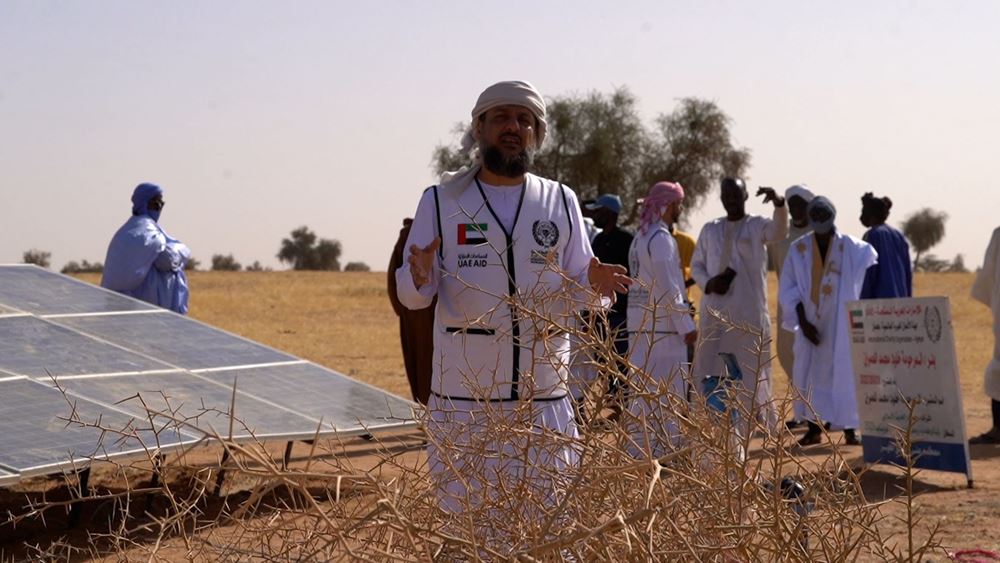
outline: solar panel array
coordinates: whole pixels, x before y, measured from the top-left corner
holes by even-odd
[[[357,434],[413,426],[414,404],[329,369],[194,320],[72,278],[29,265],[0,265],[0,419],[5,427],[0,439],[0,485],[11,484],[19,478],[83,468],[93,459],[109,459],[163,452],[217,435],[238,440],[299,439]]]

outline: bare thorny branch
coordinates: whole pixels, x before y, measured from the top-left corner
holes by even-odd
[[[230,412],[230,426],[220,433],[197,428],[176,412],[152,412],[142,430],[201,432],[205,443],[218,444],[227,452],[228,495],[217,499],[211,494],[218,467],[196,465],[191,450],[176,451],[157,461],[158,449],[149,447],[145,459],[124,463],[101,462],[101,452],[95,452],[93,466],[120,486],[60,500],[42,498],[31,501],[22,513],[10,515],[2,529],[15,529],[78,504],[113,507],[89,523],[86,543],[65,539],[23,550],[22,556],[41,560],[88,556],[140,560],[217,560],[294,561],[313,560],[404,561],[503,559],[522,561],[596,560],[779,561],[851,561],[865,555],[884,560],[918,561],[937,547],[933,537],[919,545],[910,533],[905,548],[896,549],[879,531],[880,507],[864,499],[859,475],[835,446],[820,463],[803,460],[790,438],[766,431],[756,422],[758,414],[733,398],[729,403],[750,429],[735,441],[733,418],[708,408],[698,392],[689,400],[669,392],[666,386],[616,352],[612,334],[598,329],[599,312],[584,322],[572,312],[592,306],[593,298],[566,276],[558,295],[496,296],[541,337],[540,351],[557,344],[543,341],[568,336],[574,341],[575,365],[595,367],[598,377],[566,382],[585,390],[577,438],[535,424],[536,404],[526,401],[511,411],[485,402],[475,418],[475,431],[462,436],[413,432],[381,437],[363,448],[350,439],[317,440],[288,468]],[[467,499],[457,514],[439,508],[437,486],[419,449],[424,438],[451,463],[454,478],[486,492]],[[642,418],[625,409],[616,421],[605,416],[607,379],[616,375],[618,362],[629,367],[629,400],[651,405]],[[906,528],[912,532],[919,524],[912,502],[914,463],[906,456]],[[532,461],[570,447],[581,462],[558,470]],[[788,498],[777,484],[790,474],[805,486],[805,498]],[[534,477],[499,470],[476,459],[518,463]],[[761,367],[770,361],[770,342],[759,333],[756,349]],[[109,437],[138,439],[140,429],[132,427],[130,436],[120,436],[122,429],[103,428]],[[656,454],[638,442],[671,444],[669,452]],[[157,486],[135,486],[136,476],[150,477],[156,472]],[[432,421],[428,412],[417,412],[418,421],[425,429]],[[100,426],[73,413],[69,423]],[[910,447],[905,428],[900,441],[905,453]],[[672,421],[680,436],[664,434]],[[509,383],[499,373],[494,385]],[[570,294],[580,298],[566,306]],[[676,376],[690,377],[684,368]]]

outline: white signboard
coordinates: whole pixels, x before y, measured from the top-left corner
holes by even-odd
[[[917,456],[916,467],[966,473],[971,484],[972,480],[949,301],[946,297],[927,297],[852,301],[847,304],[850,322],[851,348],[865,462],[903,464],[898,445],[899,431],[907,426],[907,401],[915,401],[912,452]]]

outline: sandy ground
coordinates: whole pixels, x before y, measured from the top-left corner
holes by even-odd
[[[191,277],[193,291],[192,316],[318,362],[405,397],[408,389],[402,371],[395,320],[384,294],[384,273],[358,274],[282,273],[197,273]],[[921,518],[918,537],[925,537],[927,529],[938,526],[938,539],[947,550],[977,549],[1000,550],[1000,446],[976,446],[972,450],[975,487],[968,489],[965,476],[928,471],[920,472],[914,485]],[[973,275],[940,274],[917,276],[917,295],[947,295],[951,297],[968,430],[972,436],[989,428],[989,407],[982,391],[982,372],[992,347],[988,310],[967,298]],[[64,509],[47,511],[44,518],[35,518],[0,527],[0,554],[4,560],[32,558],[36,548],[49,549],[53,544],[66,545],[59,559],[87,559],[87,553],[74,554],[74,548],[85,548],[118,510],[112,501],[100,498],[82,504],[77,525],[71,526]],[[324,444],[315,459],[337,469],[389,479],[395,470],[391,464],[379,463],[388,455],[397,456],[402,466],[418,466],[423,455],[419,432],[408,431],[380,437],[380,443],[351,438],[337,444]],[[899,470],[884,466],[867,467],[861,481],[870,502],[888,501],[881,510],[888,516],[879,523],[884,533],[905,531],[904,509],[896,503],[902,483]],[[23,514],[30,503],[68,499],[67,479],[60,477],[34,478],[0,491],[0,510],[6,514]],[[209,445],[187,453],[183,469],[169,477],[177,491],[184,491],[207,479],[213,481],[221,451]],[[96,466],[90,482],[99,498],[148,484],[148,462],[139,462],[123,475],[110,466]],[[224,503],[240,503],[252,483],[227,478],[222,496],[205,504],[205,514],[217,513]],[[138,495],[130,510],[142,521],[151,521],[166,508],[167,498]],[[160,554],[170,560],[188,559],[192,554],[181,544],[167,546]],[[310,454],[310,446],[298,442],[293,449],[292,466],[300,468]],[[832,446],[828,444],[808,448],[801,454],[820,464]],[[846,447],[846,457],[853,467],[861,467],[861,449]],[[273,459],[281,459],[285,443],[267,445]],[[149,545],[115,555],[142,558]],[[779,394],[784,391],[784,375],[778,368],[775,375]],[[214,532],[224,537],[228,530],[224,525]]]

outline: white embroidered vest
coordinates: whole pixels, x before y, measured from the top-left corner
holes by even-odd
[[[629,249],[630,270],[635,278],[635,282],[629,289],[629,300],[627,312],[627,326],[630,332],[638,332],[660,334],[677,334],[671,322],[671,315],[678,314],[673,308],[676,295],[669,295],[661,280],[659,286],[652,271],[652,261],[650,247],[654,237],[659,236],[673,237],[666,228],[659,226],[650,230],[644,235],[637,233]]]
[[[441,237],[441,274],[435,320],[432,392],[447,398],[500,401],[558,399],[566,395],[570,343],[564,329],[569,326],[573,306],[567,296],[572,285],[561,271],[566,249],[574,231],[565,187],[558,183],[528,174],[511,232],[507,233],[489,205],[481,187],[474,181],[464,189],[431,188],[436,194],[438,232]]]

